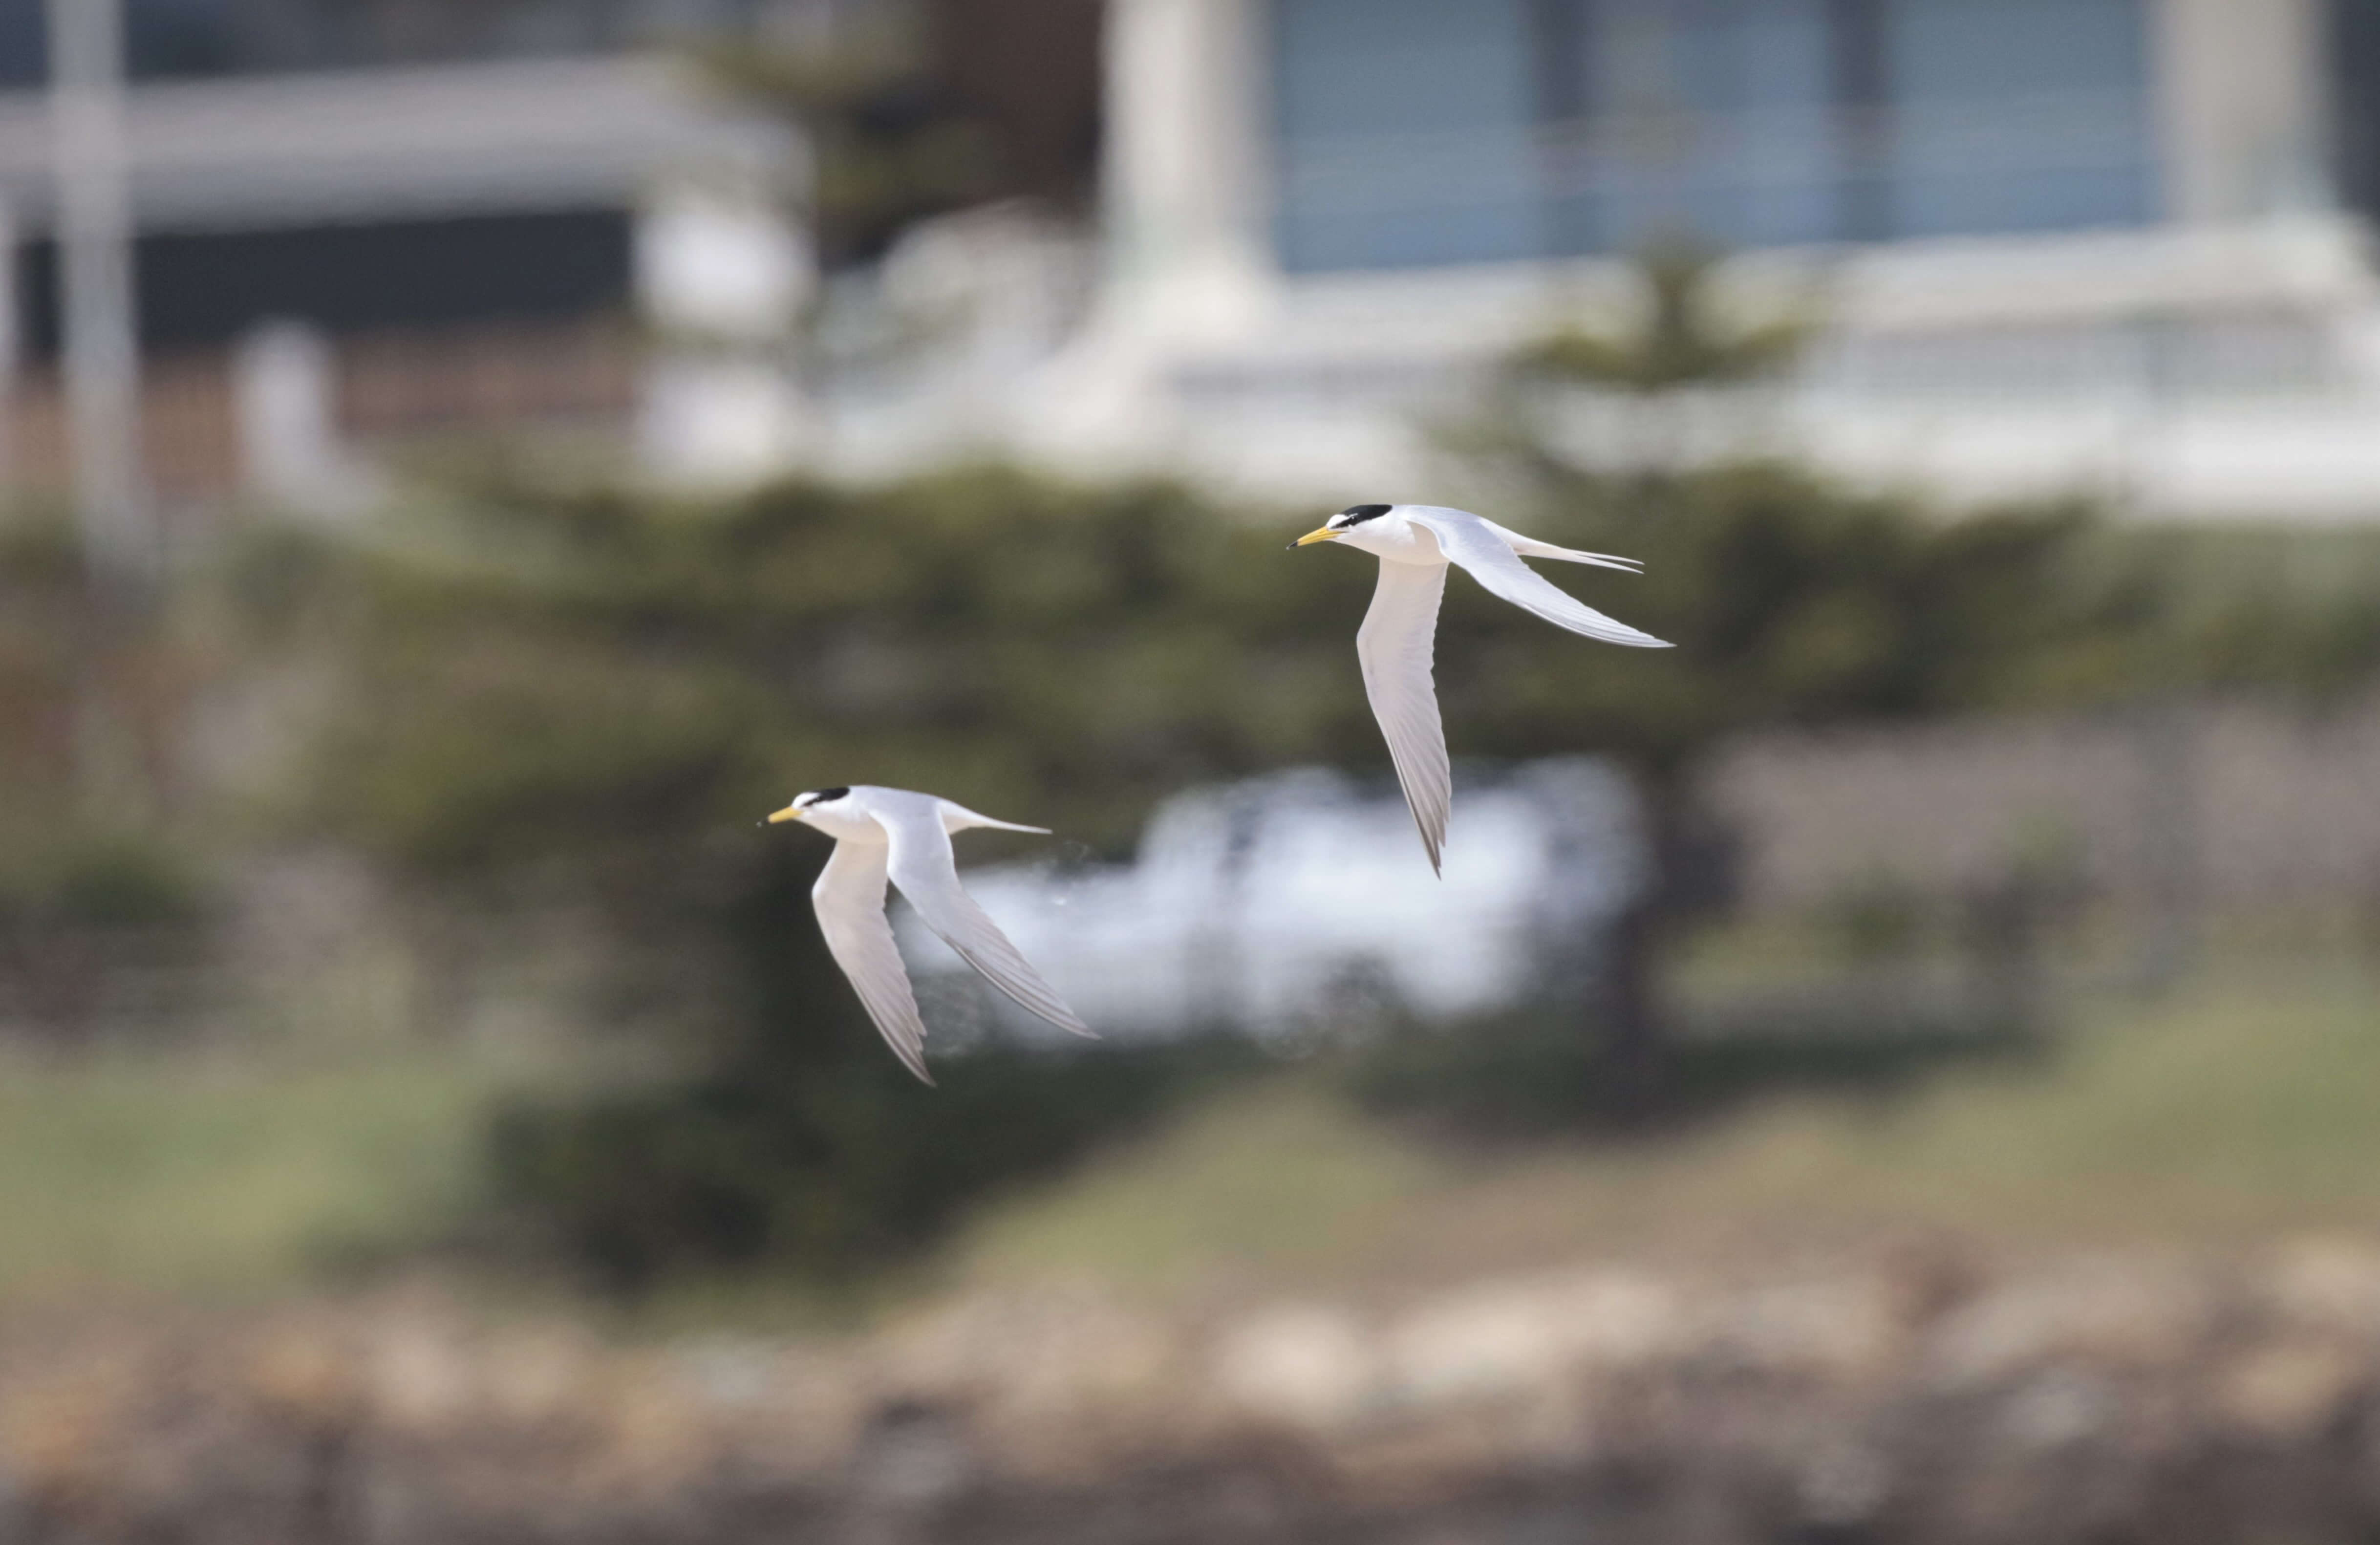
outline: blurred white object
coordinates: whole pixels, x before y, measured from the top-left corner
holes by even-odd
[[[370,495],[366,479],[342,454],[335,420],[336,377],[333,347],[321,329],[295,319],[278,319],[260,324],[240,339],[232,359],[233,388],[244,483],[251,493],[280,505],[314,514],[348,511]]]
[[[903,235],[887,254],[880,268],[880,303],[895,318],[942,344],[950,358],[935,362],[938,375],[957,365],[976,391],[992,390],[1050,357],[1079,322],[1091,290],[1093,251],[1080,228],[1019,199],[976,208],[922,222]]]
[[[1210,341],[1217,335],[1244,336],[1261,323],[1276,284],[1276,266],[1266,233],[1270,199],[1266,172],[1272,154],[1263,120],[1267,18],[1253,0],[1121,0],[1111,6],[1106,34],[1108,125],[1101,180],[1117,324],[1148,336]]]
[[[700,487],[733,486],[788,471],[812,436],[814,416],[795,375],[790,349],[795,323],[816,291],[816,263],[808,239],[759,186],[688,178],[666,183],[645,201],[635,229],[637,281],[642,310],[664,340],[644,376],[640,430],[642,464],[664,481]]]
[[[814,261],[807,239],[762,191],[740,190],[710,181],[678,178],[646,200],[636,226],[637,282],[644,312],[662,328],[741,341],[783,339],[815,288]]]
[[[645,468],[666,482],[698,488],[720,488],[758,481],[790,469],[808,436],[808,407],[787,369],[773,359],[688,352],[659,358],[648,366],[641,383],[640,452]]]
[[[808,372],[833,420],[832,458],[838,470],[865,479],[905,476],[924,459],[993,456],[1050,431],[1039,383],[1080,326],[1097,286],[1097,243],[1081,223],[1024,200],[1012,200],[922,221],[901,236],[873,272],[846,274],[826,288],[817,329],[806,342],[809,360],[831,372],[822,384],[815,368]]]
[[[1179,796],[1158,809],[1134,863],[1071,874],[1044,864],[971,870],[968,889],[1085,1017],[1110,1036],[1159,1036],[1226,1023],[1282,1039],[1333,1026],[1357,993],[1429,1020],[1488,1012],[1526,999],[1549,972],[1580,964],[1633,893],[1642,868],[1634,801],[1619,772],[1597,760],[1565,760],[1530,764],[1467,791],[1442,880],[1412,858],[1411,818],[1393,789],[1370,794],[1337,773],[1311,769]],[[966,969],[905,912],[895,925],[920,980]]]
[[[1293,1305],[1266,1309],[1223,1330],[1215,1353],[1215,1379],[1234,1403],[1253,1414],[1302,1428],[1327,1430],[1357,1422],[1377,1398],[1384,1379],[1379,1357],[1361,1324],[1343,1310],[1322,1305]]]

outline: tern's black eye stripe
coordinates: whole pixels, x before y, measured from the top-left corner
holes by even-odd
[[[842,798],[851,793],[848,785],[820,790],[816,793],[811,801],[813,805],[829,802]]]
[[[1373,519],[1389,513],[1390,505],[1379,504],[1354,505],[1340,513],[1343,526],[1351,526]]]

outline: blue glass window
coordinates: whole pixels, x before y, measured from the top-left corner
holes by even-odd
[[[1835,233],[1833,89],[1826,0],[1606,0],[1592,12],[1585,40],[1591,114],[1553,130],[1569,168],[1559,191],[1591,212],[1572,225],[1571,250],[1602,250],[1672,232],[1692,233],[1730,247],[1828,240]]]
[[[1546,210],[1534,170],[1536,124],[1526,0],[1284,0],[1276,7],[1279,239],[1287,264],[1295,269],[1393,266],[1531,257],[1546,249]]]
[[[1292,271],[1416,265],[1620,250],[1672,232],[1735,247],[2140,223],[2153,215],[2154,157],[2148,137],[2142,0],[1274,0],[1279,249]]]
[[[1896,233],[1908,235],[2033,231],[2140,222],[2151,214],[2151,152],[2147,140],[2144,50],[2138,0],[1899,0],[1889,14],[1888,69],[1893,84],[1892,179]]]

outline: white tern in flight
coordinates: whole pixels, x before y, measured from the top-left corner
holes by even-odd
[[[1371,553],[1380,559],[1378,587],[1356,639],[1366,688],[1433,869],[1439,870],[1451,805],[1451,773],[1432,673],[1435,627],[1449,564],[1462,566],[1488,591],[1557,626],[1606,642],[1642,648],[1670,647],[1662,641],[1585,606],[1536,573],[1523,559],[1533,557],[1641,572],[1633,560],[1565,549],[1525,537],[1466,511],[1439,506],[1370,504],[1349,506],[1290,546],[1335,541]]]
[[[884,908],[888,878],[937,934],[991,984],[1028,1011],[1072,1033],[1097,1039],[958,882],[951,833],[975,827],[1047,834],[1047,830],[993,820],[936,796],[861,785],[807,792],[767,818],[768,823],[803,821],[837,839],[836,847],[812,890],[814,906],[829,949],[853,984],[868,1014],[906,1068],[931,1085],[922,1051],[926,1031]]]

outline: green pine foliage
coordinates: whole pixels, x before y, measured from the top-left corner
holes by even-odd
[[[1282,553],[1279,523],[1226,516],[1162,483],[1086,490],[978,469],[870,491],[790,483],[722,506],[682,505],[621,492],[481,487],[355,550],[282,539],[261,545],[245,569],[249,609],[288,655],[334,663],[340,689],[303,785],[302,821],[322,836],[371,851],[431,903],[469,912],[565,896],[611,940],[608,971],[582,1011],[660,1035],[677,1072],[637,1086],[518,1103],[495,1126],[489,1170],[509,1238],[543,1240],[624,1288],[674,1267],[780,1261],[827,1275],[917,1244],[971,1200],[1068,1159],[1254,1057],[1244,1047],[1093,1047],[1030,1057],[994,1043],[957,1054],[938,1041],[941,1090],[920,1089],[883,1049],[820,943],[807,893],[830,847],[812,833],[756,825],[800,788],[864,782],[929,789],[1112,855],[1127,851],[1152,801],[1179,787],[1302,760],[1355,760],[1377,751],[1349,641],[1369,575]],[[976,858],[1050,851],[1042,840],[989,834],[969,840]]]
[[[314,833],[369,851],[438,909],[565,897],[605,940],[610,969],[584,1016],[625,1022],[671,1051],[644,1081],[516,1102],[494,1126],[486,1159],[506,1239],[544,1243],[623,1288],[682,1269],[775,1263],[828,1275],[917,1247],[980,1199],[1067,1162],[1256,1060],[1245,1048],[1085,1046],[1045,1054],[936,1041],[939,1091],[919,1089],[882,1049],[820,942],[806,894],[828,845],[756,821],[800,789],[855,782],[926,788],[1120,858],[1158,799],[1197,784],[1317,760],[1386,774],[1353,653],[1374,566],[1347,554],[1281,550],[1322,513],[1226,508],[1161,481],[1084,487],[984,467],[863,489],[797,481],[723,502],[491,478],[346,542],[284,536],[253,542],[230,581],[270,650],[335,679],[295,814]],[[1605,1091],[1560,1106],[1642,1114],[1665,1109],[1667,961],[1694,914],[1710,834],[1695,780],[1717,749],[1743,731],[2086,702],[2272,665],[2220,640],[2240,607],[2070,504],[1947,518],[1898,496],[1852,493],[1786,464],[1617,474],[1571,458],[1557,430],[1565,393],[1620,390],[1656,405],[1693,359],[1733,381],[1775,365],[1785,331],[1680,342],[1711,314],[1673,274],[1644,335],[1522,355],[1472,446],[1508,493],[1488,513],[1536,537],[1644,560],[1643,577],[1556,566],[1551,577],[1590,603],[1676,643],[1670,651],[1620,651],[1565,637],[1459,579],[1449,588],[1437,663],[1450,740],[1458,759],[1605,753],[1634,773],[1650,821],[1655,881],[1621,928],[1608,991],[1573,1010],[1548,1076]],[[977,860],[1050,851],[1041,840],[980,833],[965,853]],[[2332,675],[2353,673],[2353,619],[2320,633]]]
[[[537,861],[663,848],[675,868],[693,842],[765,843],[750,823],[801,788],[856,781],[928,787],[1113,852],[1128,845],[1153,797],[1187,785],[1300,760],[1359,755],[1370,735],[1348,643],[1369,576],[1282,554],[1277,527],[1225,515],[1165,484],[1077,490],[998,470],[969,470],[868,492],[790,483],[723,507],[684,506],[615,491],[485,490],[410,522],[367,551],[316,553],[281,589],[305,596],[288,641],[339,661],[345,686],[313,777],[316,818],[418,874],[468,878]]]

